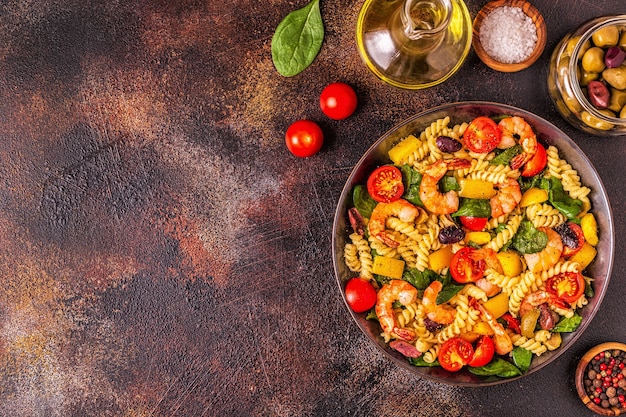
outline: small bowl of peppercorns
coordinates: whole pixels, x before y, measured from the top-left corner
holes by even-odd
[[[575,376],[576,388],[579,396],[589,409],[600,415],[615,416],[626,413],[626,344],[614,342],[607,342],[596,346],[588,351],[581,359],[577,367]]]

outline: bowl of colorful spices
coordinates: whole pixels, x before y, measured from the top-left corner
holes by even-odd
[[[488,3],[481,9],[475,18],[473,28],[473,48],[482,62],[492,69],[502,72],[516,72],[527,68],[537,61],[545,48],[547,37],[546,23],[541,14],[532,4],[524,0],[496,0]]]
[[[600,415],[615,416],[626,413],[626,344],[614,342],[607,342],[596,346],[588,351],[581,359],[577,367],[575,377],[577,393],[589,409]]]

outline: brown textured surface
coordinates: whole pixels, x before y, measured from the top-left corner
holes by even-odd
[[[34,416],[477,416],[526,415],[591,415],[577,397],[572,379],[577,359],[596,342],[626,340],[623,324],[613,319],[626,313],[623,302],[625,203],[622,178],[626,162],[624,139],[597,139],[574,131],[554,112],[545,83],[548,57],[560,37],[589,17],[621,11],[621,0],[533,2],[548,23],[548,43],[542,58],[530,69],[514,74],[497,73],[484,66],[472,52],[461,71],[443,85],[421,92],[398,91],[381,83],[367,72],[356,51],[354,33],[360,1],[321,2],[327,37],[313,66],[289,80],[276,74],[270,58],[270,40],[279,19],[305,2],[245,0],[228,4],[207,1],[99,2],[90,0],[40,1],[32,2],[4,1],[0,6],[0,292],[0,416]],[[588,155],[605,182],[614,211],[617,237],[616,258],[609,293],[591,327],[572,349],[544,371],[511,384],[479,390],[457,388],[424,381],[390,365],[360,334],[345,310],[333,274],[330,246],[332,219],[337,199],[352,166],[377,137],[409,115],[441,103],[477,99],[509,103],[540,114],[570,134]],[[293,158],[284,147],[283,132],[294,119],[309,118],[320,122],[327,140],[320,154],[305,160]],[[338,122],[324,118],[317,104],[320,90],[331,81],[344,81],[354,85],[361,103],[352,118]],[[467,1],[473,17],[484,2]]]

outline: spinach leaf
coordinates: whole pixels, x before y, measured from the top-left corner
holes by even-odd
[[[532,352],[524,348],[517,346],[513,348],[512,354],[512,358],[514,363],[522,372],[526,372],[529,368],[531,363],[532,357]]]
[[[522,221],[518,230],[512,239],[511,245],[522,254],[536,253],[542,250],[546,247],[548,239],[546,233],[536,229],[529,220]]]
[[[560,211],[569,219],[574,219],[580,212],[582,208],[582,201],[580,200],[571,198],[564,190],[561,182],[558,178],[551,177],[549,181],[549,187],[548,191],[549,195],[549,200],[552,205]]]
[[[485,376],[498,376],[504,378],[509,378],[517,376],[522,374],[521,370],[511,363],[505,360],[500,358],[493,359],[493,361],[486,365],[481,367],[468,367],[468,371],[476,375]]]
[[[582,321],[582,317],[577,314],[573,314],[575,315],[569,318],[566,317],[559,321],[552,330],[554,332],[572,332],[576,330],[580,325]]]
[[[403,274],[402,279],[410,283],[419,290],[423,290],[427,288],[429,284],[437,278],[438,274],[432,270],[426,269],[424,271],[420,271],[416,268],[410,268],[405,270]]]
[[[461,187],[456,178],[452,176],[444,176],[439,182],[439,187],[441,191],[441,192],[445,193],[449,191],[459,191]]]
[[[321,48],[324,35],[324,27],[320,10],[319,0],[312,0],[305,7],[291,12],[278,25],[271,42],[272,60],[278,72],[283,76],[288,77],[296,75],[308,67],[313,61]]]
[[[362,216],[368,218],[370,217],[373,210],[377,203],[369,194],[365,185],[356,185],[353,190],[353,201],[354,205]]]
[[[405,186],[405,191],[403,195],[404,199],[416,205],[424,207],[420,197],[420,186],[423,175],[409,165],[406,164],[400,167],[403,177],[403,182]]]
[[[497,155],[488,163],[491,165],[508,165],[513,158],[522,151],[522,147],[518,144],[508,148]]]
[[[462,198],[459,205],[459,209],[454,213],[452,215],[453,217],[458,216],[485,217],[490,217],[491,213],[491,209],[490,204],[488,199],[482,199]]]
[[[464,285],[461,285],[453,283],[449,283],[443,286],[443,287],[437,296],[436,300],[436,304],[442,304],[448,301],[455,295],[464,288]]]

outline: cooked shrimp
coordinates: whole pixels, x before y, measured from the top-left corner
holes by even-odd
[[[511,168],[515,169],[519,168],[528,162],[535,154],[537,150],[537,138],[530,125],[522,118],[517,116],[503,118],[498,125],[502,131],[501,140],[502,146],[509,144],[514,141],[516,141],[522,146],[522,153],[521,153],[513,158],[510,163]]]
[[[458,210],[459,202],[458,194],[452,190],[445,193],[438,192],[438,181],[445,175],[448,170],[467,168],[471,165],[470,161],[458,158],[443,160],[438,160],[428,167],[423,174],[420,186],[420,198],[426,209],[435,214],[448,214],[453,213]]]
[[[555,265],[559,260],[563,251],[563,244],[560,235],[552,229],[548,227],[541,227],[537,229],[544,232],[547,234],[548,241],[545,248],[538,253],[524,254],[524,257],[529,270],[534,273],[545,270]]]
[[[480,312],[483,319],[494,332],[493,337],[496,352],[500,355],[505,355],[512,351],[513,345],[509,335],[506,332],[504,328],[490,312],[479,302],[475,300],[475,306]]]
[[[448,305],[437,305],[436,299],[443,286],[443,284],[439,281],[433,281],[424,291],[422,303],[429,319],[440,324],[449,324],[453,322],[455,318],[456,311]]]
[[[413,330],[398,327],[393,309],[393,304],[397,301],[406,306],[414,303],[417,299],[418,293],[417,289],[407,282],[402,280],[395,279],[383,285],[377,294],[377,299],[375,309],[379,322],[384,333],[388,335],[394,335],[401,340],[411,341],[415,339],[416,335]]]
[[[502,265],[500,261],[496,255],[496,253],[493,249],[485,247],[471,251],[471,256],[473,260],[478,261],[485,261],[487,268],[492,269],[501,274],[503,273]]]
[[[476,281],[475,285],[479,288],[484,291],[486,296],[488,297],[492,297],[496,295],[501,292],[502,288],[497,285],[492,283],[488,280],[486,278],[482,278],[477,281]]]
[[[513,211],[519,203],[521,201],[522,195],[519,184],[515,179],[510,178],[503,183],[495,184],[498,191],[490,200],[491,212],[492,217],[496,218],[509,213]]]
[[[553,294],[543,290],[539,290],[528,295],[523,299],[520,306],[519,315],[522,316],[529,311],[542,304],[546,303],[554,307],[565,310],[571,309],[571,305],[561,299],[557,296]]]
[[[411,222],[420,214],[420,209],[404,199],[399,199],[389,203],[382,202],[377,204],[373,210],[369,220],[368,226],[370,234],[378,239],[390,247],[396,247],[400,245],[386,230],[386,222],[388,217],[393,216],[397,217],[401,220],[407,222]]]

